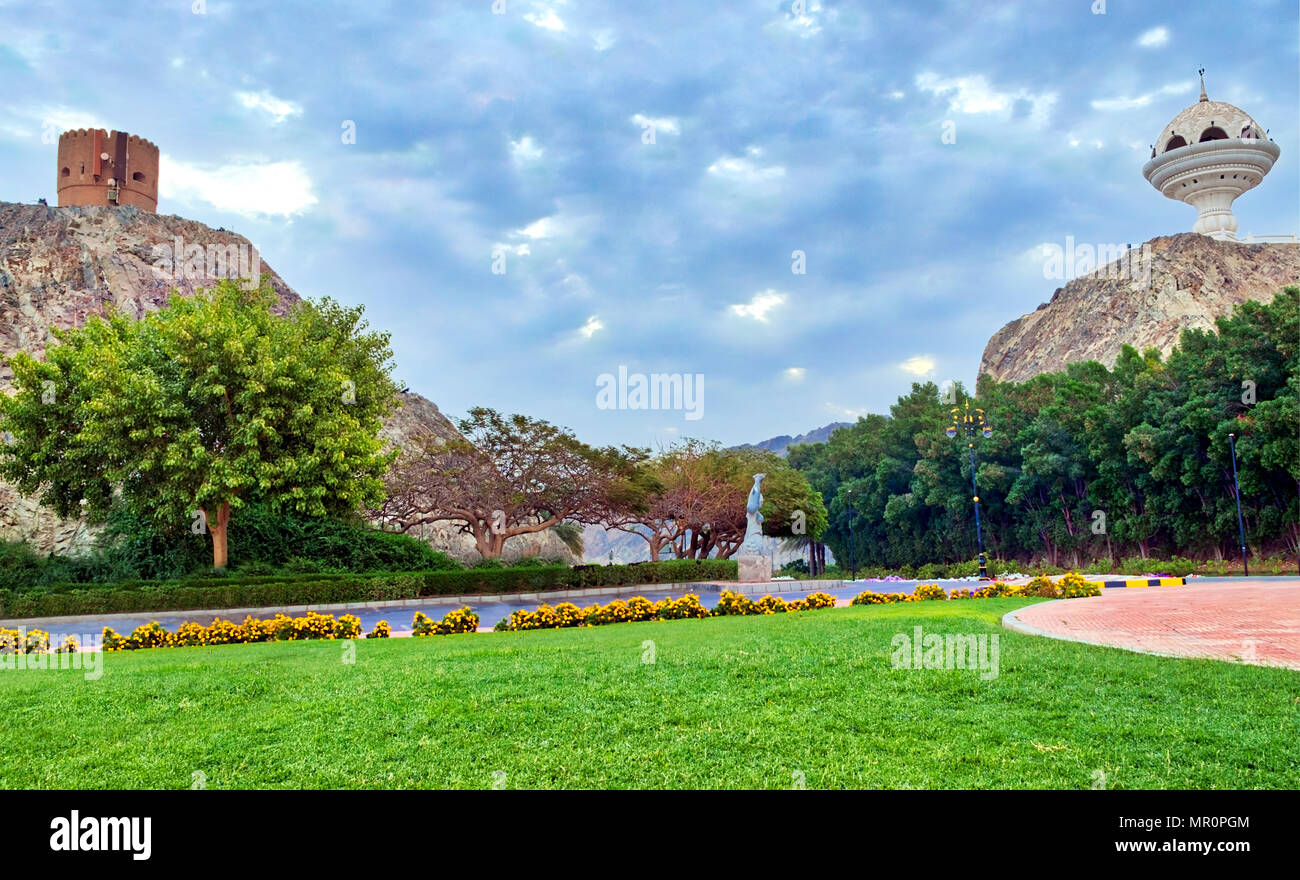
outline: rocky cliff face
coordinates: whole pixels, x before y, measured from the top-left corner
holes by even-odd
[[[1215,318],[1229,314],[1235,305],[1253,299],[1268,303],[1282,286],[1300,283],[1300,244],[1246,244],[1216,240],[1192,232],[1154,239],[1135,251],[1136,259],[1123,260],[1071,281],[1056,291],[1048,303],[1006,325],[991,338],[983,355],[979,373],[1004,381],[1024,381],[1039,373],[1057,371],[1072,362],[1095,360],[1112,366],[1125,343],[1141,350],[1156,348],[1166,355],[1177,342],[1184,328],[1211,328]]]
[[[244,237],[175,216],[158,215],[128,207],[54,207],[0,203],[0,393],[7,393],[13,378],[6,359],[19,350],[41,356],[53,330],[82,326],[88,316],[112,306],[122,313],[139,317],[164,305],[173,288],[186,296],[215,283],[214,274],[234,274],[215,263],[214,253],[236,261],[243,254],[251,269],[254,251]],[[62,520],[0,481],[0,539],[22,539],[43,552],[84,551],[92,544],[95,532],[80,521]],[[457,430],[433,403],[416,394],[405,393],[380,434],[400,447],[417,435],[455,436]],[[536,555],[572,560],[572,553],[551,533],[513,539],[506,545],[505,558]],[[478,558],[471,539],[456,534],[454,526],[444,525],[422,535],[432,545],[468,562]],[[281,298],[277,311],[284,312],[301,298],[265,262],[259,262],[259,271]],[[183,251],[164,278],[160,278],[154,267]]]

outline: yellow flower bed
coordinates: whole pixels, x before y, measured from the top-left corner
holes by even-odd
[[[572,603],[561,603],[554,606],[543,604],[532,610],[516,611],[495,626],[497,631],[512,631],[605,625],[615,623],[655,620],[699,619],[714,616],[768,614],[810,610],[835,606],[835,597],[825,593],[814,593],[804,599],[789,601],[768,594],[756,602],[731,591],[723,591],[718,605],[711,611],[702,605],[697,594],[688,594],[677,599],[669,598],[653,602],[641,596],[611,602],[605,605],[592,605],[580,608]]]
[[[50,653],[50,637],[48,632],[38,629],[25,630],[0,628],[0,654],[14,653],[33,654]],[[78,648],[75,638],[68,636],[62,645],[54,649],[53,653],[77,652]]]
[[[134,650],[157,647],[175,647],[238,644],[271,641],[327,639],[355,639],[361,636],[360,618],[349,613],[337,619],[332,615],[309,612],[303,617],[293,617],[281,614],[269,619],[258,619],[248,615],[240,625],[219,617],[206,626],[192,622],[184,623],[173,633],[155,621],[137,628],[127,637],[106,626],[103,631],[103,650],[108,651]]]
[[[412,626],[412,632],[414,636],[424,636],[476,632],[479,625],[479,619],[469,606],[464,606],[445,615],[442,621],[435,621],[421,612],[416,612]]]
[[[1026,584],[1017,585],[996,581],[972,591],[966,588],[957,588],[948,593],[939,584],[918,584],[912,594],[893,593],[883,594],[865,590],[851,600],[851,605],[866,605],[953,599],[972,599],[1014,597],[1074,598],[1100,595],[1100,588],[1077,573],[1071,572],[1054,581],[1046,575],[1039,575]]]

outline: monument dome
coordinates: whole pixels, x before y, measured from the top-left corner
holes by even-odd
[[[1152,150],[1152,158],[1143,166],[1143,174],[1154,187],[1167,197],[1185,202],[1197,208],[1198,217],[1192,231],[1221,239],[1234,239],[1238,225],[1232,210],[1233,201],[1243,193],[1259,184],[1279,156],[1280,148],[1265,136],[1265,129],[1246,112],[1232,104],[1207,99],[1203,77],[1199,102],[1178,113],[1163,129]]]

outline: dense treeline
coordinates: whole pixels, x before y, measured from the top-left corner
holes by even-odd
[[[1033,563],[1080,565],[1095,559],[1178,555],[1217,560],[1240,553],[1229,434],[1235,434],[1243,518],[1251,553],[1295,553],[1300,542],[1300,307],[1300,288],[1287,287],[1268,306],[1250,301],[1217,322],[1217,331],[1186,331],[1168,359],[1126,348],[1112,370],[1092,361],[1021,383],[1001,383],[982,377],[970,406],[983,409],[994,435],[974,438],[985,548],[991,555]],[[789,459],[826,498],[830,524],[823,539],[839,560],[871,565],[898,566],[972,559],[976,546],[967,439],[945,437],[954,404],[963,409],[969,400],[960,385],[943,395],[934,383],[916,383],[885,416],[871,415],[835,432],[827,443],[792,447]]]

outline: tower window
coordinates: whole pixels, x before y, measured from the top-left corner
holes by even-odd
[[[61,176],[66,177],[70,177],[70,170],[68,167],[64,167],[61,172]]]
[[[1178,135],[1176,135],[1167,142],[1165,149],[1167,151],[1181,147],[1188,145],[1183,137]]]
[[[1211,126],[1204,131],[1200,138],[1200,142],[1227,138],[1227,134],[1222,128],[1215,126]]]
[[[132,178],[135,181],[144,181],[144,174],[138,171],[133,173]]]

